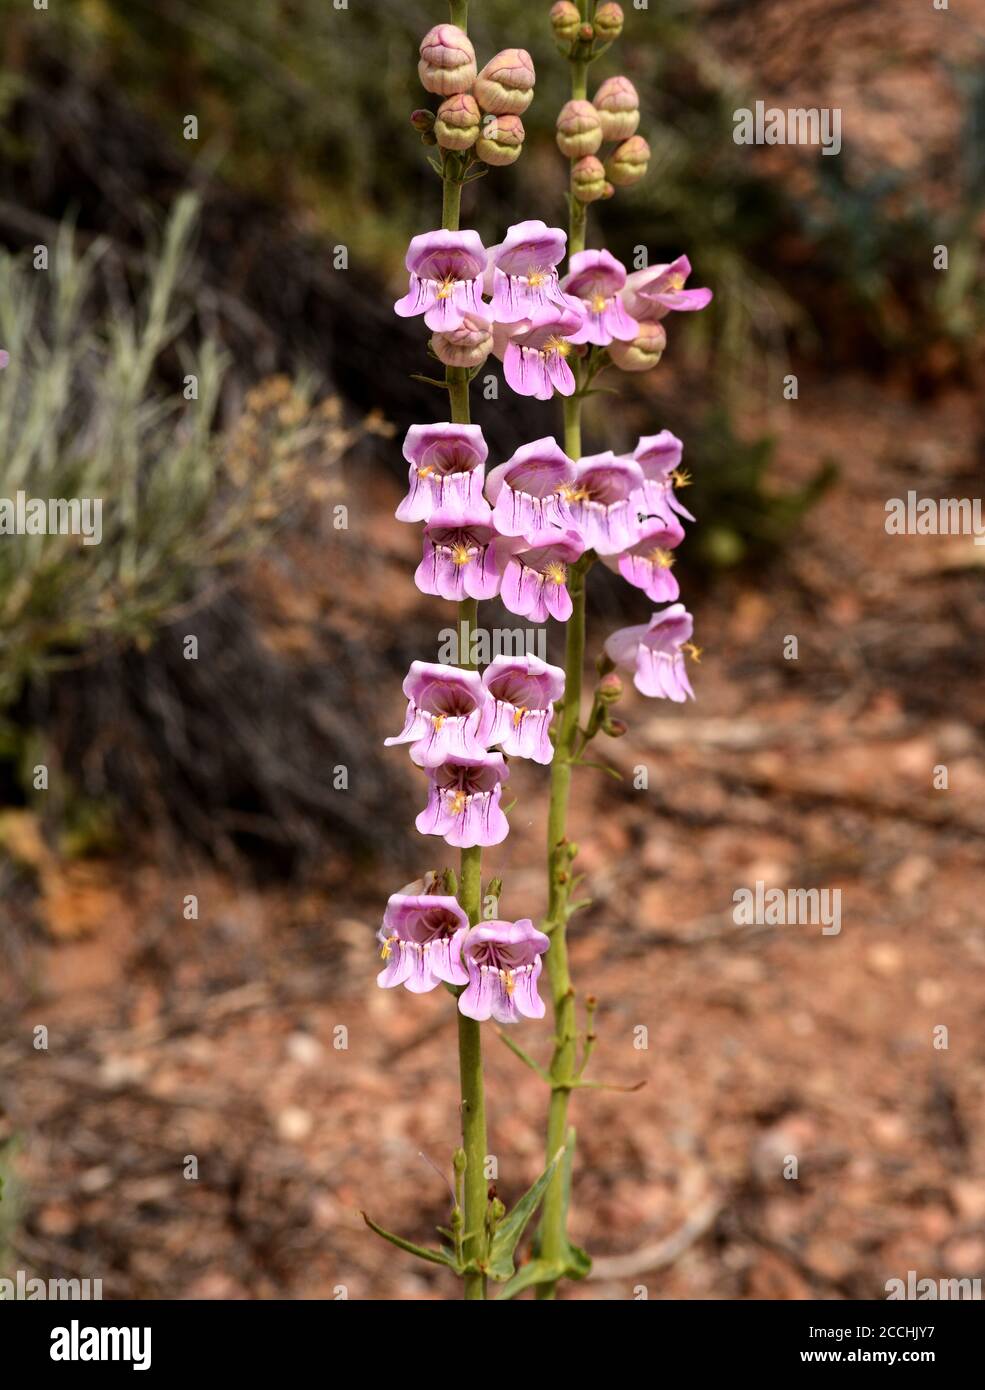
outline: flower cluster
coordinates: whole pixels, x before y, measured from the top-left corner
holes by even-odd
[[[503,166],[515,163],[521,152],[525,134],[521,118],[534,97],[535,69],[528,51],[512,47],[498,53],[479,71],[474,48],[468,36],[454,24],[444,22],[433,27],[420,43],[419,78],[427,91],[443,98],[436,112],[416,110],[410,119],[425,142],[457,155],[467,155],[488,166]]]
[[[515,1022],[521,1017],[543,1018],[546,1008],[536,989],[549,939],[534,927],[530,918],[516,921],[488,920],[472,928],[456,898],[443,894],[441,881],[433,874],[390,896],[378,936],[385,965],[377,980],[383,989],[402,985],[415,994],[429,991],[441,983],[464,987],[458,999],[458,1008],[464,1016],[480,1021]]]
[[[568,397],[577,389],[568,358],[586,355],[590,347],[607,350],[612,364],[625,371],[645,370],[657,363],[667,342],[662,321],[670,311],[697,311],[711,302],[711,290],[683,288],[692,270],[687,257],[629,274],[624,265],[606,250],[586,250],[571,256],[569,273],[560,279],[558,268],[566,253],[567,233],[534,218],[511,226],[502,242],[486,250],[475,230],[426,232],[412,238],[405,260],[410,279],[408,292],[393,306],[400,317],[424,316],[434,353],[445,365],[477,371],[493,351],[503,362],[505,379],[514,392],[547,401],[557,392]]]

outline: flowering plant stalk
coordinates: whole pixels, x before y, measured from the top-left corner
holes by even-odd
[[[442,227],[413,237],[407,251],[408,290],[394,307],[401,317],[423,317],[444,380],[422,377],[447,392],[449,420],[410,427],[404,443],[409,486],[396,517],[422,526],[422,559],[414,578],[421,591],[458,603],[459,665],[414,661],[403,686],[408,702],[404,728],[386,743],[406,744],[429,789],[416,829],[460,849],[459,869],[434,870],[390,896],[380,933],[384,966],[377,983],[421,993],[442,985],[456,997],[463,1142],[453,1158],[452,1212],[440,1248],[420,1247],[365,1220],[383,1238],[462,1277],[466,1299],[486,1299],[489,1279],[502,1283],[501,1298],[536,1286],[538,1298],[552,1298],[561,1278],[586,1276],[590,1258],[568,1240],[567,1219],[575,1135],[567,1123],[568,1099],[575,1088],[604,1086],[584,1076],[594,1045],[594,998],[585,999],[587,1027],[579,1036],[567,946],[568,920],[585,903],[573,901],[575,848],[566,837],[571,776],[594,737],[626,732],[610,711],[623,692],[616,667],[632,669],[638,691],[680,702],[692,694],[684,663],[693,627],[670,569],[689,514],[674,493],[684,482],[680,441],[666,430],[641,439],[632,455],[581,455],[581,412],[600,371],[642,371],[658,363],[667,339],[661,320],[671,311],[704,308],[712,293],[683,288],[691,267],[686,259],[630,273],[608,250],[586,250],[587,206],[642,178],[650,151],[636,131],[640,117],[637,93],[626,77],[609,78],[587,99],[588,68],[620,34],[624,18],[619,4],[560,0],[549,13],[555,39],[571,65],[571,97],[557,119],[557,144],[570,163],[568,231],[533,219],[516,224],[491,249],[460,222],[462,188],[490,170],[517,161],[525,138],[521,117],[534,97],[535,71],[526,50],[503,49],[480,70],[467,32],[468,0],[450,0],[450,23],[439,23],[421,40],[418,73],[439,104],[410,117],[442,182]],[[544,1067],[500,1030],[508,1047],[550,1087],[545,1164],[540,1177],[509,1212],[488,1185],[481,1025],[545,1017],[538,985],[545,961],[554,1015],[553,1056]],[[482,849],[505,841],[511,827],[501,797],[515,756],[550,766],[547,913],[539,930],[528,916],[509,921],[482,912],[485,901],[499,914],[500,879],[482,889]],[[523,444],[486,474],[488,450],[479,427],[471,424],[469,385],[493,352],[512,391],[542,400],[564,397],[564,435]],[[588,719],[582,724],[587,574],[598,558],[664,608],[606,640]],[[564,670],[533,656],[496,658],[480,672],[472,656],[479,602],[498,596],[514,614],[567,624]],[[541,1202],[543,1209],[530,1260],[515,1270],[515,1250]],[[596,153],[606,141],[615,147],[604,165]]]

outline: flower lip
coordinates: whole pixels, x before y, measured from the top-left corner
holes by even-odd
[[[627,273],[624,266],[606,250],[588,250],[574,254],[570,260],[570,270],[562,282],[562,288],[579,298],[590,299],[598,293],[608,298],[618,293],[626,283]]]
[[[645,478],[653,480],[662,480],[668,478],[672,471],[680,465],[683,451],[683,442],[669,430],[663,430],[656,434],[642,437],[641,436],[631,458],[641,467]]]
[[[508,230],[503,242],[489,249],[489,263],[507,275],[527,277],[538,270],[549,268],[554,270],[564,257],[567,243],[567,236],[563,229],[549,226],[540,219],[532,219],[512,225]]]
[[[548,709],[562,695],[566,676],[563,670],[531,654],[519,657],[500,655],[489,664],[483,673],[482,682],[493,698],[500,702],[528,711]]]
[[[478,277],[486,266],[486,252],[478,232],[473,230],[455,231],[438,230],[416,235],[411,239],[405,261],[407,270],[422,279],[441,282],[449,278],[466,280]]]
[[[468,472],[484,463],[489,455],[480,426],[440,422],[433,424],[414,424],[408,429],[403,448],[404,458],[420,470],[445,475]]]
[[[459,788],[471,794],[491,791],[510,778],[510,770],[502,754],[497,752],[487,752],[481,757],[465,757],[455,754],[449,755],[443,763],[429,771],[438,786],[444,789]]]
[[[438,663],[414,661],[403,683],[403,693],[421,709],[431,714],[455,717],[469,714],[482,703],[483,693],[481,678],[477,672]]]
[[[533,926],[531,919],[520,919],[514,922],[499,920],[489,920],[471,928],[463,951],[472,959],[481,957],[489,961],[495,956],[499,962],[517,965],[532,963],[535,957],[544,953],[550,946],[549,938]]]
[[[597,455],[584,457],[576,466],[573,485],[577,492],[588,494],[582,500],[600,506],[608,507],[624,501],[640,491],[644,480],[641,468],[634,460],[620,457],[609,451]]]

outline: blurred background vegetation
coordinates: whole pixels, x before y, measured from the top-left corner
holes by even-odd
[[[96,559],[60,538],[4,544],[0,557],[0,764],[9,801],[31,798],[25,771],[44,753],[77,791],[52,810],[64,825],[89,824],[92,799],[139,818],[154,814],[213,848],[264,847],[278,866],[316,855],[326,832],[371,847],[407,821],[382,784],[364,785],[328,806],[313,803],[306,768],[333,765],[354,739],[374,736],[347,708],[339,662],[361,662],[366,681],[402,666],[417,637],[413,618],[364,651],[329,598],[310,619],[311,647],[285,653],[259,638],[254,578],[275,534],[277,563],[304,572],[303,554],[343,490],[350,450],[364,479],[403,472],[393,435],[441,406],[410,374],[421,366],[419,331],[390,314],[408,236],[434,223],[438,190],[407,116],[422,101],[413,61],[420,36],[445,10],[433,0],[334,7],[325,0],[87,0],[38,12],[16,0],[0,0],[0,246],[0,336],[13,361],[0,380],[0,446],[4,487],[114,496]],[[674,317],[667,361],[653,379],[620,378],[624,402],[605,444],[629,446],[635,433],[667,425],[686,438],[698,527],[681,563],[692,589],[720,569],[771,561],[795,533],[797,519],[836,475],[836,459],[812,476],[777,481],[768,422],[786,372],[851,368],[931,394],[972,368],[985,310],[978,264],[985,181],[980,153],[985,113],[985,70],[974,42],[962,68],[937,59],[965,133],[946,187],[847,143],[841,157],[755,158],[731,141],[734,108],[784,91],[750,87],[747,67],[730,60],[736,23],[755,29],[760,3],[652,0],[592,76],[625,71],[641,91],[653,161],[643,185],[592,210],[593,237],[627,257],[642,244],[653,264],[686,251],[716,300],[705,314]],[[465,191],[464,216],[491,242],[521,216],[564,221],[564,168],[552,142],[553,117],[566,96],[567,71],[551,40],[546,4],[483,0],[473,6],[472,33],[480,56],[508,44],[529,48],[539,76],[523,159]],[[495,453],[547,429],[541,408],[517,400],[479,414]],[[225,665],[203,668],[179,656],[189,613],[221,643]],[[388,542],[367,534],[334,547],[326,565],[384,564]],[[950,274],[926,274],[931,246],[949,245]],[[51,247],[51,273],[41,281],[29,259],[38,242]],[[229,690],[246,701],[242,729],[226,727]],[[108,710],[120,720],[116,739],[90,746]],[[611,586],[597,601],[611,609],[627,601]],[[816,5],[820,42],[834,17]],[[184,139],[186,116],[198,118],[198,140]],[[147,778],[160,793],[148,811]]]

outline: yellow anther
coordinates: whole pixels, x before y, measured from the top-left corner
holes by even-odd
[[[692,476],[687,469],[681,468],[677,468],[671,472],[670,476],[674,486],[677,488],[683,488],[690,485],[693,481]]]
[[[696,664],[700,664],[700,658],[703,653],[703,649],[691,642],[687,642],[682,645],[682,650],[688,654]]]
[[[551,561],[545,566],[544,573],[545,578],[550,582],[556,585],[563,585],[566,581],[566,567],[562,562],[556,561]]]
[[[399,939],[396,935],[390,935],[382,944],[380,954],[381,958],[385,961],[389,960],[392,954],[392,943]]]
[[[663,569],[669,569],[675,564],[675,558],[672,553],[667,550],[660,548],[655,548],[648,556],[651,563],[656,566]]]
[[[457,566],[461,567],[467,565],[472,558],[468,548],[464,543],[460,542],[452,546],[451,556],[453,563]]]
[[[519,727],[522,721],[524,715],[527,711],[525,707],[518,707],[514,710],[512,722],[515,728]]]
[[[537,270],[531,273],[528,278],[528,285],[533,288],[538,288],[546,282],[547,276],[543,271]]]
[[[604,295],[597,293],[591,298],[591,308],[593,313],[600,314],[605,310],[607,301]]]
[[[441,729],[447,716],[443,715],[438,715],[433,717],[433,727],[436,732]]]
[[[513,995],[515,988],[514,972],[506,970],[501,970],[500,973],[502,981],[504,985],[507,996],[510,997]]]
[[[570,354],[571,346],[565,339],[555,336],[551,336],[545,342],[543,346],[542,351],[547,354],[556,353],[565,358]]]
[[[437,290],[437,299],[444,300],[451,296],[455,287],[455,279],[450,277],[441,282]]]
[[[429,465],[418,467],[417,472],[419,477],[424,478],[431,476],[434,472],[434,468]]]
[[[451,799],[450,809],[452,814],[456,816],[460,815],[464,810],[468,799],[467,795],[464,791],[460,790],[454,793]]]

